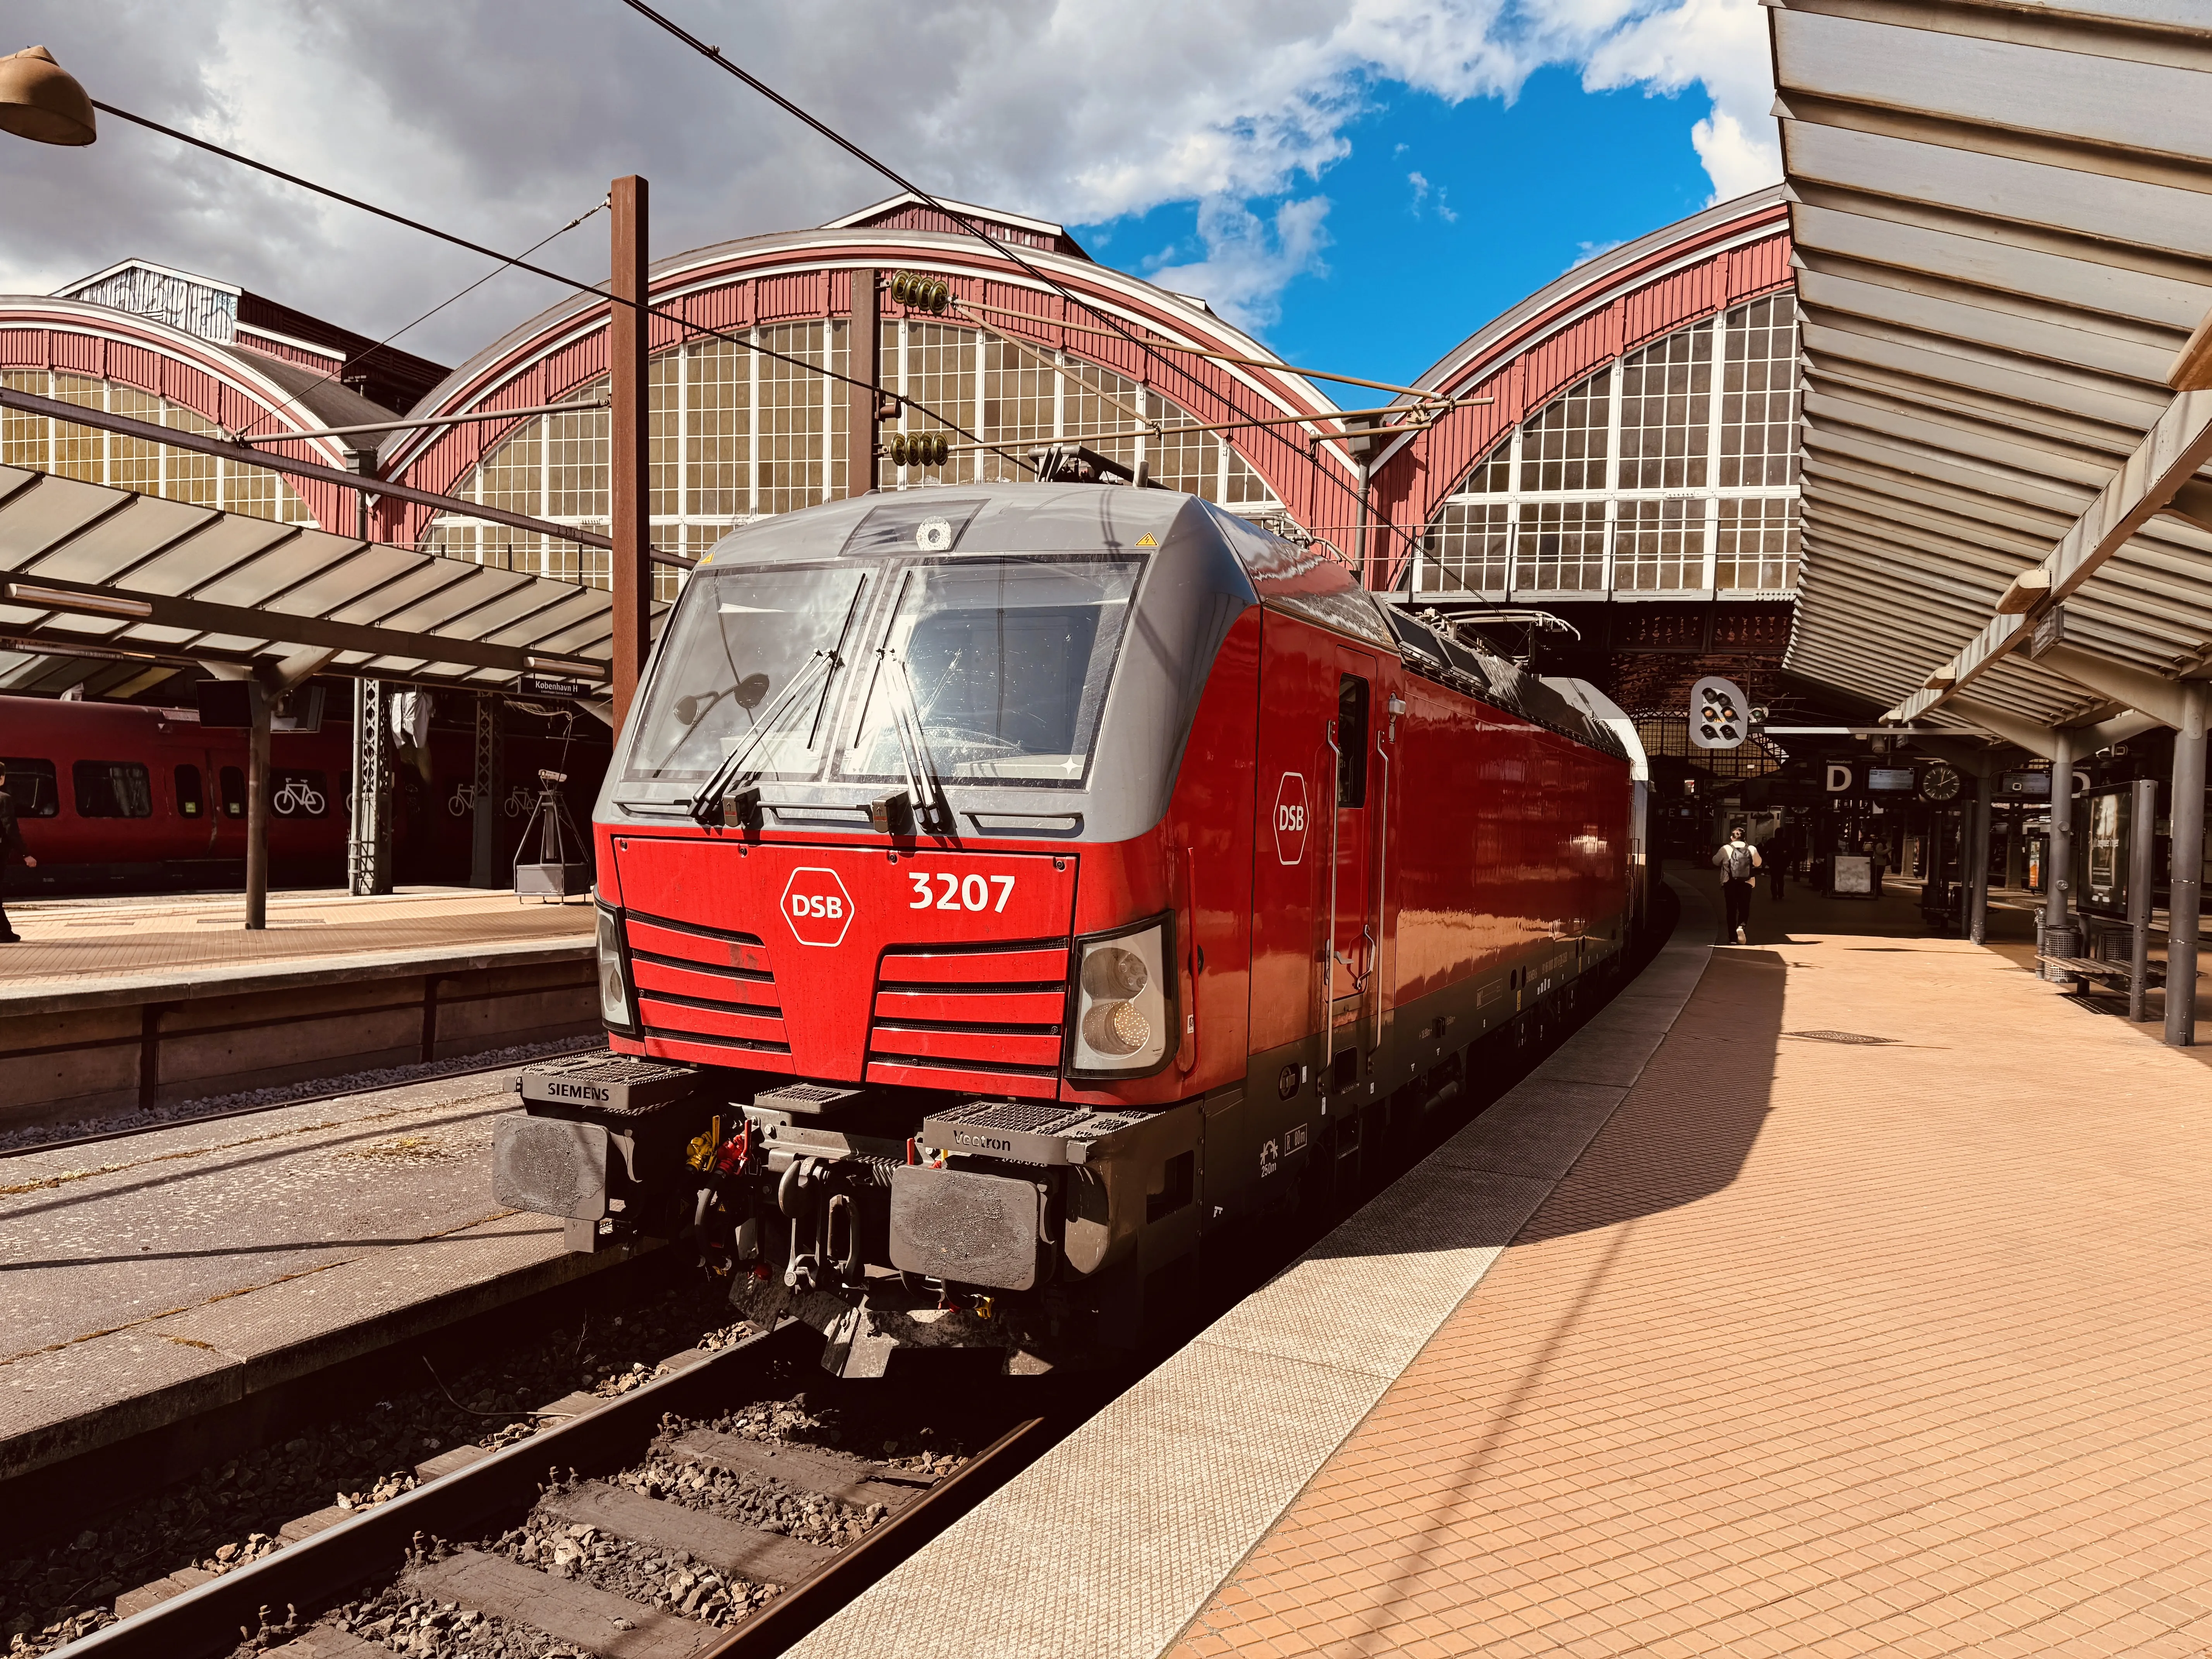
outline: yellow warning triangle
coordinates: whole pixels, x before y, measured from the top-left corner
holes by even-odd
[[[1134,545],[1140,547],[1157,547],[1158,544],[1154,536],[1148,532],[1141,537]]]

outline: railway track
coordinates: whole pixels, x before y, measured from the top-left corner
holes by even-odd
[[[467,1445],[424,1464],[416,1489],[352,1514],[324,1510],[286,1527],[287,1547],[177,1593],[66,1646],[70,1656],[210,1656],[256,1647],[297,1659],[398,1651],[441,1656],[599,1654],[617,1659],[688,1659],[779,1652],[1035,1456],[1063,1425],[1052,1413],[1018,1415],[973,1456],[883,1456],[787,1436],[807,1414],[775,1391],[811,1370],[813,1334],[788,1324],[721,1348],[674,1355],[655,1380],[612,1399],[575,1396],[547,1408],[570,1412],[530,1437],[493,1451]]]
[[[478,1436],[346,1500],[280,1520],[264,1510],[243,1547],[118,1599],[119,1621],[88,1632],[47,1626],[29,1653],[204,1655],[262,1650],[298,1659],[403,1652],[441,1659],[543,1659],[583,1653],[672,1658],[777,1653],[930,1539],[1051,1443],[1129,1376],[1044,1388],[1045,1378],[929,1391],[830,1381],[814,1367],[818,1338],[801,1325],[732,1339],[720,1294],[665,1251],[631,1269],[668,1277],[660,1291],[586,1283],[578,1294],[607,1297],[580,1327],[564,1326],[586,1304],[545,1304],[470,1338],[482,1363],[469,1377],[447,1370],[435,1389],[452,1408],[436,1423],[418,1414],[406,1429]],[[1331,1213],[1391,1180],[1541,1055],[1559,1031],[1498,1057],[1496,1074],[1364,1164]],[[1295,1254],[1328,1218],[1311,1216],[1269,1246],[1212,1265],[1183,1334],[1218,1313]],[[570,1363],[586,1347],[626,1360],[647,1330],[669,1346],[703,1332],[706,1345],[587,1375],[598,1389],[530,1406],[578,1371],[514,1357],[534,1340]],[[353,1391],[364,1434],[392,1407],[390,1364],[367,1393]],[[665,1303],[666,1319],[633,1318],[628,1333],[609,1340],[608,1324]],[[209,1465],[188,1486],[228,1483],[234,1467]],[[299,1437],[261,1455],[314,1462]],[[0,1641],[11,1567],[0,1542]],[[922,1457],[933,1443],[973,1454]],[[351,1462],[388,1461],[389,1443]],[[902,1419],[886,1437],[884,1408]]]

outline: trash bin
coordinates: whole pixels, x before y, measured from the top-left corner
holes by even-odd
[[[2078,927],[2071,923],[2054,927],[2038,923],[2038,954],[2039,957],[2078,959],[2081,954],[2081,936]],[[2045,962],[2039,964],[2040,976],[2053,982],[2071,985],[2076,981],[2074,975]]]

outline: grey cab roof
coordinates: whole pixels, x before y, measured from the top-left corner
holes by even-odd
[[[1200,536],[1227,544],[1235,563],[1213,568],[1242,572],[1245,582],[1235,597],[1285,612],[1397,657],[1412,671],[1611,755],[1628,758],[1613,731],[1537,676],[1438,634],[1374,599],[1352,569],[1316,544],[1300,545],[1192,495],[1115,485],[1012,483],[941,487],[872,495],[752,523],[724,538],[702,561],[702,568],[796,558],[819,559],[854,550],[867,554],[932,552],[925,527],[939,524],[951,537],[951,555],[1030,554],[1169,551]]]

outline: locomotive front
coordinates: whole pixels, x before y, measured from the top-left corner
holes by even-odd
[[[1133,1278],[1196,1238],[1189,1201],[1200,1108],[1189,1103],[1194,964],[1168,823],[1181,764],[1223,639],[1257,599],[1206,503],[1162,490],[1030,484],[875,495],[757,523],[728,537],[689,579],[621,738],[595,814],[599,1000],[614,1056],[533,1069],[523,1080],[528,1114],[502,1121],[495,1164],[502,1201],[566,1218],[574,1249],[632,1230],[666,1238],[690,1228],[749,1311],[793,1310],[825,1332],[831,1369],[872,1374],[898,1346],[1000,1345],[1018,1370],[1121,1339]]]

